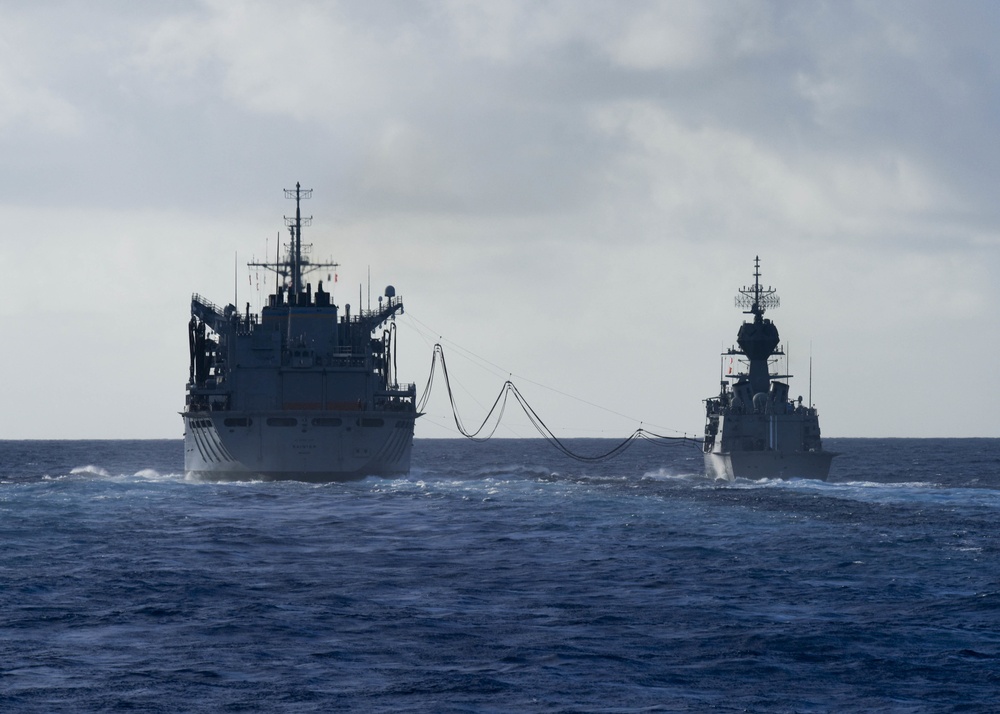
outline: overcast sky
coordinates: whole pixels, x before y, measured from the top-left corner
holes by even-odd
[[[341,264],[334,302],[355,305],[391,282],[406,302],[399,326],[401,378],[425,386],[434,342],[443,342],[465,423],[477,423],[509,374],[559,436],[625,436],[640,424],[665,434],[703,431],[703,399],[718,392],[721,350],[732,345],[743,316],[732,301],[760,256],[764,282],[777,288],[782,307],[771,312],[790,357],[793,396],[813,393],[825,436],[996,436],[997,277],[1000,272],[1000,4],[992,2],[719,2],[475,1],[256,2],[0,2],[0,323],[4,328],[0,438],[179,438],[188,366],[187,327],[191,292],[218,303],[258,301],[257,275],[241,265],[270,251],[294,207],[281,193],[298,181],[315,192],[303,210],[315,219],[303,237]],[[455,436],[441,379],[416,436]],[[504,436],[535,435],[509,408]]]

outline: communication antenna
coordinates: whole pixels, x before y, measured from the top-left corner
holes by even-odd
[[[809,405],[811,409],[813,407],[812,394],[812,364],[811,343],[810,346],[809,371],[809,389],[808,393],[809,399]]]
[[[740,288],[735,300],[736,307],[742,308],[745,314],[753,314],[756,318],[760,318],[766,310],[780,307],[780,300],[774,289],[769,286],[766,290],[760,286],[760,258],[755,256],[755,282],[753,286]]]
[[[284,278],[289,281],[288,289],[291,294],[297,296],[303,290],[303,276],[309,272],[322,268],[335,268],[340,266],[334,261],[322,262],[313,262],[305,255],[312,246],[302,244],[301,227],[311,225],[312,216],[302,217],[301,212],[300,200],[311,198],[313,189],[302,189],[300,184],[296,183],[295,189],[284,189],[285,197],[296,201],[295,217],[285,217],[285,222],[290,232],[291,240],[289,244],[287,256],[283,261],[281,255],[281,235],[279,231],[276,242],[276,256],[274,262],[248,263],[248,267],[264,268],[275,272],[275,295],[281,287],[279,278]]]
[[[294,189],[284,189],[286,199],[294,199],[296,203],[295,217],[285,217],[286,226],[292,229],[293,251],[292,287],[295,295],[299,294],[302,288],[301,281],[302,275],[301,271],[302,263],[301,229],[303,225],[310,226],[312,221],[312,216],[302,217],[300,207],[301,199],[311,199],[313,189],[302,189],[298,181]]]

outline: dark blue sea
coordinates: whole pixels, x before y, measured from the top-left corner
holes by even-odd
[[[1000,706],[1000,440],[825,440],[838,453],[830,481],[712,482],[703,477],[699,450],[640,442],[617,459],[595,465],[572,462],[541,441],[417,440],[409,477],[334,485],[195,482],[183,477],[181,441],[0,441],[0,710],[7,712],[993,712]],[[580,440],[570,444],[585,454],[606,450],[612,442]]]

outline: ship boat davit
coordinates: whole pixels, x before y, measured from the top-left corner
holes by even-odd
[[[409,470],[416,413],[414,384],[397,384],[395,369],[395,315],[403,312],[403,304],[392,286],[387,287],[376,309],[340,310],[320,281],[315,291],[303,278],[312,270],[336,268],[336,262],[311,262],[300,230],[312,220],[301,216],[301,200],[312,196],[298,185],[284,194],[295,201],[295,217],[285,219],[292,237],[282,258],[280,248],[273,262],[254,262],[247,265],[276,273],[275,290],[259,314],[251,314],[249,302],[242,314],[231,304],[221,309],[196,293],[192,298],[189,328],[190,371],[184,412],[185,472],[197,477],[220,480],[298,480],[312,482],[333,482],[405,474]]]
[[[735,304],[753,319],[742,324],[737,335],[738,346],[723,353],[723,371],[719,396],[707,399],[704,455],[707,475],[720,479],[806,478],[826,480],[834,453],[823,450],[817,411],[812,404],[804,405],[801,396],[795,402],[789,399],[789,375],[772,373],[770,367],[785,352],[781,349],[777,327],[771,320],[764,318],[765,311],[779,306],[775,289],[762,287],[760,281],[760,260],[758,256],[755,260],[754,285],[740,289]]]

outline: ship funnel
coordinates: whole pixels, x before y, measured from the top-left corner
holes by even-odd
[[[752,408],[753,396],[749,381],[741,380],[734,385],[733,390],[737,404],[748,410]]]
[[[777,381],[771,382],[770,400],[773,408],[776,413],[784,413],[788,398],[789,384]]]

